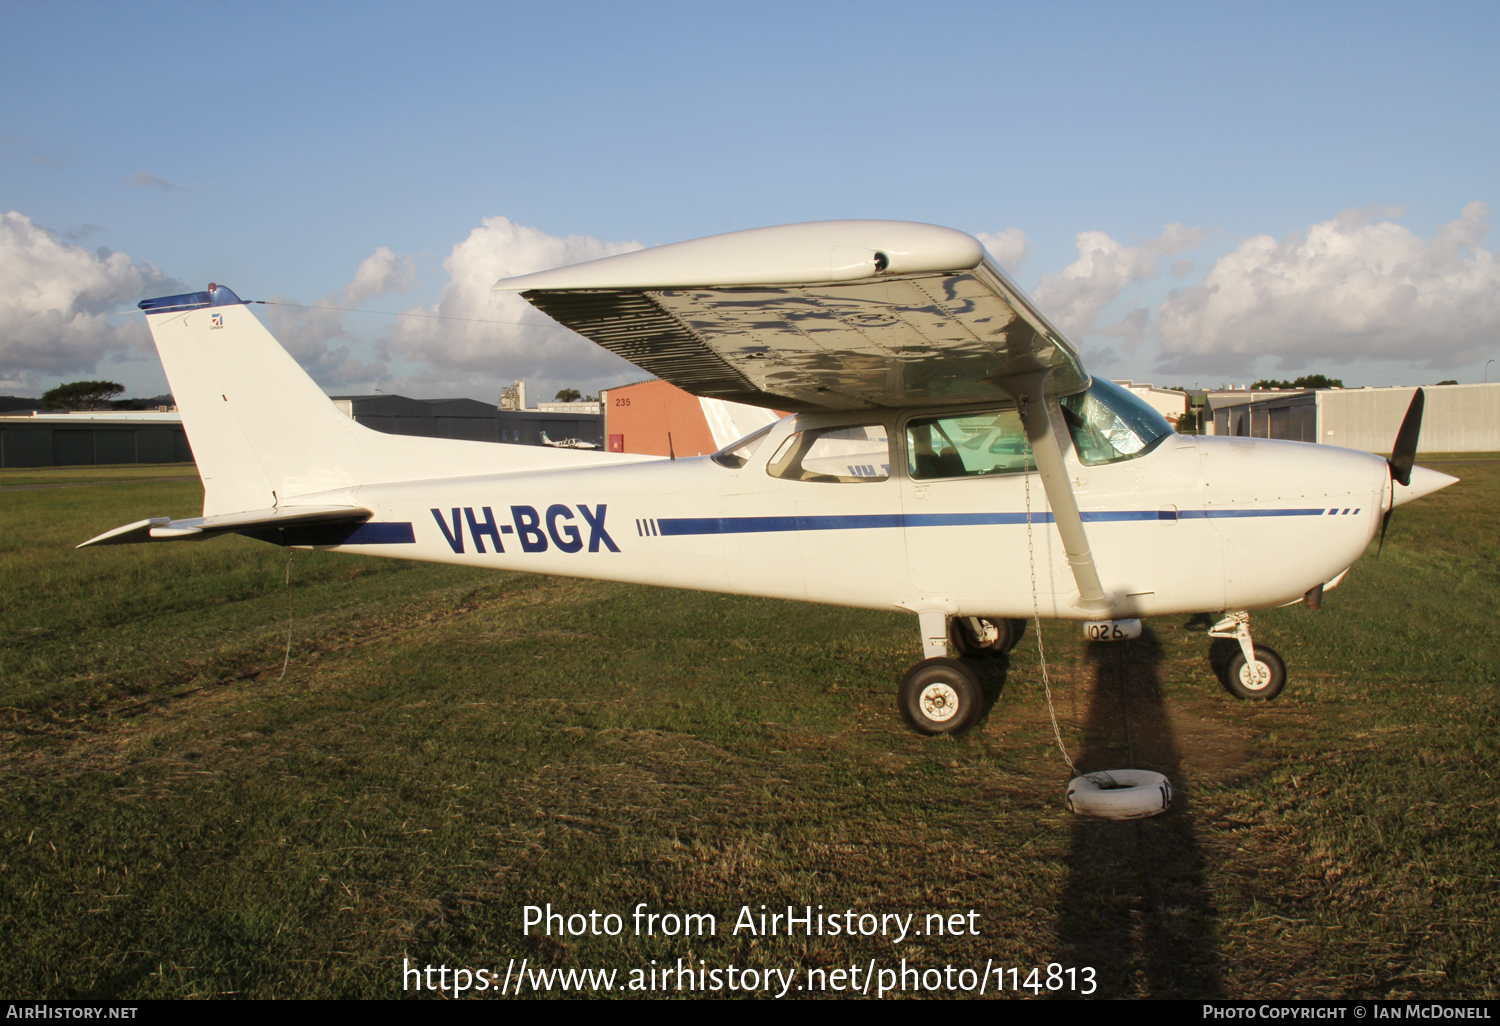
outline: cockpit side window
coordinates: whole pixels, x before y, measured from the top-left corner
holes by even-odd
[[[1124,388],[1101,378],[1096,378],[1085,392],[1061,398],[1060,403],[1080,460],[1085,465],[1094,466],[1130,460],[1145,455],[1174,433],[1170,424],[1154,409]]]
[[[919,480],[1015,473],[1033,469],[1018,412],[1013,407],[995,411],[911,420],[906,427],[908,470],[912,478]]]
[[[794,433],[783,442],[766,466],[769,476],[798,481],[860,483],[887,480],[890,476],[890,453],[886,427],[880,424],[811,429]]]

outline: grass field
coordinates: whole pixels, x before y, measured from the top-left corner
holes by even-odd
[[[793,972],[790,995],[812,980],[861,986],[865,969],[1005,967],[1004,996],[1035,966],[1092,967],[1097,997],[1496,997],[1500,987],[1500,796],[1496,790],[1500,463],[1489,453],[1459,462],[1424,461],[1465,481],[1397,512],[1382,556],[1367,555],[1317,613],[1298,607],[1255,614],[1256,638],[1285,655],[1291,683],[1274,703],[1237,703],[1212,678],[1204,618],[1156,618],[1138,643],[1086,648],[1074,624],[1043,624],[1064,740],[1084,770],[1136,764],[1169,774],[1178,791],[1170,813],[1140,824],[1082,821],[1063,806],[1068,771],[1052,739],[1031,630],[1010,659],[976,663],[994,706],[966,737],[922,739],[907,731],[894,708],[895,683],[919,654],[914,620],[903,615],[311,553],[288,554],[250,539],[76,550],[77,542],[135,518],[196,513],[202,492],[191,467],[74,468],[0,472],[0,623],[0,994],[10,998],[427,997],[402,966],[505,970],[616,969],[615,993],[663,966]],[[790,905],[834,912],[958,915],[959,935],[767,937],[732,931],[741,909]],[[523,933],[523,908],[550,903],[554,911],[621,914],[620,936]],[[629,913],[643,902],[648,912],[714,914],[713,936],[636,936]],[[1084,987],[1081,971],[1057,991],[1020,987],[1019,996],[1064,996]]]

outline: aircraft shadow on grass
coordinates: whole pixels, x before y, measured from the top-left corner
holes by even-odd
[[[1072,826],[1070,873],[1059,910],[1057,959],[1065,965],[1093,965],[1099,973],[1100,993],[1121,997],[1143,987],[1151,997],[1217,998],[1223,995],[1218,937],[1218,912],[1208,883],[1206,859],[1199,841],[1195,794],[1163,698],[1160,675],[1163,649],[1151,628],[1144,625],[1139,640],[1090,645],[1086,651],[1089,697],[1081,747],[1073,755],[1080,772],[1129,767],[1163,772],[1175,788],[1171,810],[1150,820],[1114,821],[1077,817]]]

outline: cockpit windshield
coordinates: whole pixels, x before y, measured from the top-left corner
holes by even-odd
[[[1095,377],[1092,384],[1085,392],[1062,398],[1060,402],[1081,462],[1092,467],[1136,458],[1149,452],[1175,431],[1160,413],[1129,391],[1107,380]]]

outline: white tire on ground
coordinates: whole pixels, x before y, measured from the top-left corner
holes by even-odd
[[[1113,770],[1098,772],[1075,778],[1068,784],[1067,799],[1070,810],[1077,814],[1116,820],[1144,818],[1159,814],[1168,808],[1172,795],[1171,784],[1163,774],[1142,770]]]

